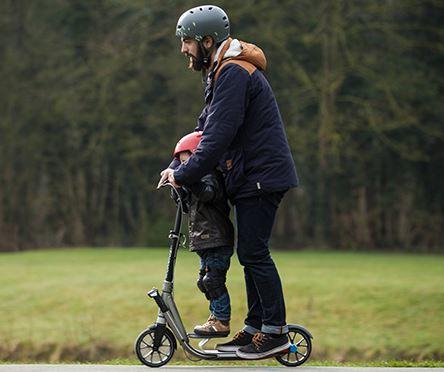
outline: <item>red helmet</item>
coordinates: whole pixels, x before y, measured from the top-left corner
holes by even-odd
[[[202,135],[202,131],[196,131],[186,135],[182,138],[179,141],[176,145],[175,150],[174,148],[173,156],[176,157],[182,152],[184,151],[188,151],[192,153],[194,153],[198,146],[200,142]]]

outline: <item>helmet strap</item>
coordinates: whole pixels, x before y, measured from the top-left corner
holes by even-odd
[[[204,46],[202,41],[198,41],[198,43],[200,50],[202,58],[201,62],[203,67],[203,68],[208,69],[210,65],[210,63],[211,51],[207,51]]]
[[[205,86],[206,83],[206,76],[211,63],[210,59],[211,57],[211,51],[207,51],[203,45],[202,41],[198,41],[198,43],[200,50],[202,58],[200,62],[201,66],[202,77],[202,81]]]

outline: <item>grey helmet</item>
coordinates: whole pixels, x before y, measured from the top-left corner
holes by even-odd
[[[188,10],[181,15],[177,23],[176,30],[176,36],[184,38],[187,37],[200,41],[206,36],[210,36],[214,39],[216,44],[226,40],[230,35],[230,25],[228,17],[224,10],[219,7],[212,5],[203,5]]]

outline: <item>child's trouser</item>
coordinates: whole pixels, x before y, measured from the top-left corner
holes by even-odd
[[[210,302],[209,310],[219,320],[230,320],[231,311],[230,298],[225,284],[226,278],[226,274],[230,266],[230,259],[233,254],[233,247],[222,247],[218,248],[212,248],[196,252],[200,257],[200,270],[198,284],[199,289],[204,292],[207,298]]]

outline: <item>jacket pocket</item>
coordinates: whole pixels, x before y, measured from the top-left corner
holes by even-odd
[[[224,176],[225,180],[226,189],[228,196],[232,196],[236,194],[240,187],[247,182],[247,178],[244,169],[245,169],[244,160],[243,150],[240,148],[236,149],[232,149],[227,151],[224,155],[219,163],[221,169]]]

